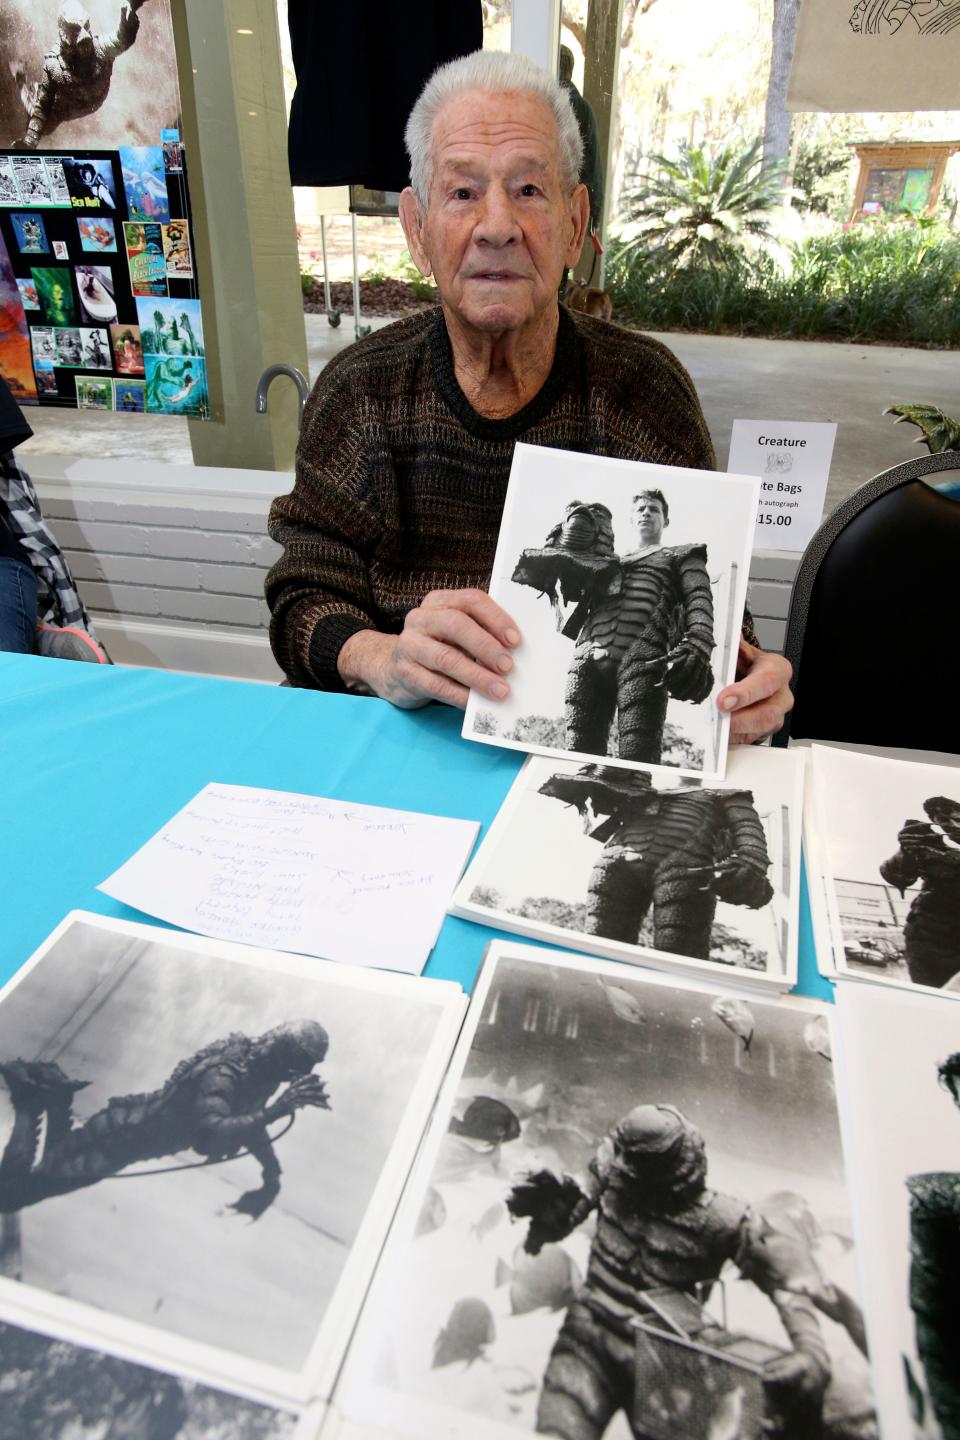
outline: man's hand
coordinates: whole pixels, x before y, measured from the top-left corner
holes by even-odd
[[[724,712],[731,712],[730,745],[748,744],[781,730],[786,714],[792,709],[794,702],[789,686],[792,668],[787,660],[780,655],[762,651],[740,638],[736,683],[723,689],[717,697],[718,708]]]
[[[361,687],[403,709],[417,708],[434,700],[464,708],[471,690],[499,702],[510,694],[505,677],[515,664],[508,651],[520,642],[520,634],[510,616],[482,590],[431,591],[419,606],[408,613],[399,637],[368,630],[355,633],[344,644],[338,656],[338,670],[346,685]]]

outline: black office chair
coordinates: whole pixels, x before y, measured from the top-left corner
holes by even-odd
[[[922,456],[881,473],[840,504],[814,535],[801,561],[792,590],[784,652],[793,665],[795,707],[773,744],[784,746],[789,736],[960,753],[960,500],[930,487],[960,468],[960,451]]]

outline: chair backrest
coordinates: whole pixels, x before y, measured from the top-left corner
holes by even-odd
[[[960,709],[956,701],[960,663],[960,502],[930,487],[938,474],[947,482],[951,470],[960,471],[960,451],[921,456],[878,475],[841,503],[812,539],[797,571],[790,602],[785,651],[794,669],[795,708],[774,744],[784,745],[790,736],[960,753]]]

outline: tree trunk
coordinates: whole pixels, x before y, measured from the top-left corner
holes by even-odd
[[[800,0],[774,0],[771,56],[766,106],[762,168],[768,170],[788,159],[792,115],[785,108],[788,81],[796,37]]]

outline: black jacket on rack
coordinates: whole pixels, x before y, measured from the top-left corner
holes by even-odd
[[[325,3],[321,0],[288,0],[288,17],[297,87],[292,104],[289,129],[289,163],[292,184],[304,186],[364,185],[372,189],[399,191],[409,182],[409,168],[403,141],[404,128],[412,106],[432,71],[440,64],[483,47],[481,0],[419,0],[412,7],[407,0],[353,0],[347,5]]]

